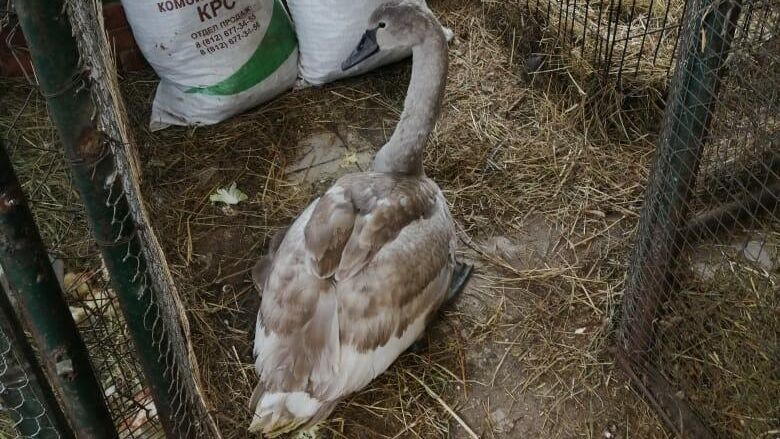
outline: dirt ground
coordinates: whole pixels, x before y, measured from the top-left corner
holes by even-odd
[[[427,351],[405,355],[376,382],[341,405],[326,428],[334,438],[470,438],[465,425],[481,438],[555,437],[666,437],[655,416],[632,390],[610,357],[611,318],[619,301],[629,240],[637,215],[650,142],[627,143],[589,132],[576,121],[582,111],[520,73],[523,61],[502,36],[489,32],[484,11],[476,2],[439,2],[432,4],[457,35],[451,46],[451,70],[445,109],[426,155],[426,171],[442,186],[461,229],[462,257],[476,264],[476,273],[462,297],[445,311],[429,333]],[[214,414],[227,437],[243,437],[248,416],[245,406],[253,385],[250,344],[258,301],[247,271],[261,254],[271,233],[289,222],[339,174],[366,167],[374,150],[390,135],[402,106],[410,64],[402,63],[368,75],[316,89],[299,90],[216,127],[191,129],[173,128],[158,133],[138,132],[145,170],[144,188],[157,228],[188,308],[209,399],[215,406]],[[124,88],[130,113],[138,127],[146,126],[155,84],[150,74],[125,77]],[[209,195],[233,182],[250,198],[230,210],[208,202]]]
[[[653,139],[649,137],[629,139],[608,132],[613,120],[594,128],[585,101],[573,100],[541,75],[534,79],[522,73],[526,55],[494,29],[480,2],[439,0],[430,2],[456,36],[450,47],[451,67],[443,114],[426,153],[426,172],[441,185],[460,228],[461,257],[477,266],[464,295],[444,311],[428,333],[426,350],[405,354],[369,387],[341,404],[322,432],[335,438],[528,438],[669,438],[652,411],[630,387],[611,356],[613,317],[619,303]],[[254,110],[213,127],[168,129],[151,134],[146,128],[156,81],[151,71],[123,77],[122,86],[142,157],[144,194],[190,318],[194,344],[212,411],[226,438],[244,438],[249,416],[246,404],[254,384],[251,355],[254,321],[259,302],[248,273],[274,231],[285,226],[338,175],[367,167],[373,152],[388,138],[401,111],[410,65],[404,62],[370,74],[315,89],[296,90]],[[229,209],[209,202],[210,194],[235,182],[249,199]],[[26,96],[30,87],[16,82],[0,96]],[[28,105],[40,112],[42,99],[35,94]]]

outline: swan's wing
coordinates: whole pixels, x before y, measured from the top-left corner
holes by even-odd
[[[320,277],[329,277],[334,274],[337,281],[348,279],[365,267],[382,246],[396,238],[402,229],[414,221],[425,217],[431,213],[436,205],[437,187],[428,179],[399,178],[384,174],[372,174],[364,173],[345,176],[325,194],[317,204],[310,220],[306,226],[305,233],[309,267]]]
[[[352,201],[350,188],[346,187],[339,181],[320,198],[304,230],[307,255],[306,263],[311,272],[319,277],[324,278],[332,276],[338,267],[342,251],[352,231],[357,211]]]
[[[295,428],[325,417],[340,398],[361,388],[383,371],[422,333],[428,318],[445,296],[453,265],[452,225],[445,201],[434,184],[425,179],[423,185],[432,185],[434,196],[433,207],[427,208],[420,200],[426,190],[413,189],[389,179],[368,179],[364,185],[345,185],[340,189],[311,204],[289,229],[275,254],[264,284],[264,291],[255,334],[255,364],[260,380],[252,399],[254,414],[252,428],[271,433]],[[361,248],[369,248],[368,261],[362,263],[365,268],[342,280],[324,278],[310,269],[337,272],[344,261],[366,259]],[[353,217],[350,233],[336,237],[320,236],[319,246],[313,252],[306,231],[324,233],[332,229],[342,232],[347,217]],[[393,203],[413,213],[400,214],[388,211]],[[332,261],[324,261],[332,253],[340,256]]]
[[[446,297],[454,266],[454,228],[442,196],[430,217],[411,222],[391,241],[382,246],[365,268],[350,278],[335,283],[339,305],[340,367],[336,379],[315,384],[314,391],[321,391],[330,398],[348,394],[361,388],[382,372],[422,334],[425,327]]]
[[[259,376],[259,382],[250,400],[254,413],[249,430],[273,434],[295,429],[312,419],[327,415],[334,405],[329,402],[318,399],[307,391],[310,382],[316,379],[325,380],[332,376],[338,364],[339,353],[338,312],[336,293],[331,281],[314,276],[306,267],[304,243],[304,225],[309,221],[316,201],[300,215],[287,232],[275,252],[263,283],[263,295],[256,325],[254,346],[255,368]]]
[[[252,270],[252,278],[258,292],[262,293],[266,281],[270,273],[272,266],[274,256],[286,234],[288,228],[284,228],[276,232],[270,241],[267,252],[255,265]]]
[[[334,288],[331,281],[313,275],[306,269],[304,243],[304,225],[310,221],[314,208],[319,202],[315,201],[302,214],[287,231],[274,255],[264,283],[263,296],[257,322],[254,353],[257,358],[258,372],[276,387],[268,390],[304,388],[313,370],[333,367],[334,350],[338,351],[337,312]]]

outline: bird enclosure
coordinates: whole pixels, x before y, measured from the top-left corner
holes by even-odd
[[[776,367],[780,328],[780,221],[777,214],[780,195],[780,3],[774,0],[517,0],[506,1],[434,0],[428,4],[456,34],[450,48],[450,73],[443,112],[425,156],[425,170],[443,189],[459,228],[460,256],[476,265],[476,273],[463,296],[430,331],[426,352],[405,354],[366,390],[346,400],[322,429],[333,438],[672,437],[774,437],[780,427],[780,383]],[[0,10],[0,27],[12,54],[30,53],[36,66],[26,80],[0,79],[0,131],[11,160],[0,160],[0,248],[8,258],[12,244],[2,233],[14,224],[7,208],[29,209],[34,217],[25,230],[42,238],[29,246],[36,268],[47,253],[55,262],[47,280],[58,279],[64,301],[56,311],[76,325],[78,340],[90,362],[74,368],[96,382],[74,386],[63,378],[73,365],[39,345],[53,325],[25,310],[31,303],[8,291],[0,305],[0,437],[72,438],[95,426],[73,407],[90,403],[110,413],[111,435],[123,438],[242,438],[252,412],[245,407],[254,384],[251,341],[259,301],[248,274],[267,242],[337,175],[365,168],[396,123],[408,79],[408,62],[322,87],[293,91],[218,126],[146,130],[156,78],[150,70],[117,75],[96,0],[15,0]],[[233,184],[248,194],[246,202],[223,206],[209,201],[210,195]],[[26,274],[2,261],[11,282],[2,289],[15,291]],[[15,33],[25,34],[27,47],[18,46]],[[14,169],[19,184],[6,178]]]
[[[37,342],[49,340],[40,353],[42,364],[61,381],[57,384],[70,429],[57,431],[62,436],[150,438],[157,437],[203,437],[218,436],[200,398],[197,367],[191,357],[186,321],[153,235],[147,225],[143,205],[134,189],[138,178],[121,100],[116,93],[116,79],[103,28],[100,2],[16,2],[12,32],[23,31],[38,72],[40,92],[46,98],[49,115],[59,131],[64,149],[56,151],[46,147],[45,137],[31,140],[28,132],[20,133],[15,122],[6,128],[11,150],[25,147],[28,169],[19,168],[26,178],[37,185],[28,195],[22,194],[10,161],[2,160],[3,263],[26,324]],[[49,251],[66,261],[70,272],[60,274],[60,286],[37,292],[23,283],[26,278],[53,278],[48,268],[41,275],[24,268],[38,265],[46,251],[29,213],[27,198],[37,207],[37,223],[43,225]],[[74,348],[53,342],[60,328],[44,320],[54,316],[66,329],[79,328]],[[69,303],[47,313],[28,296],[56,303],[65,297],[61,289],[65,289]],[[52,428],[31,434],[25,427],[17,430],[24,437],[51,437]],[[28,414],[10,413],[14,425],[24,427]],[[77,377],[90,377],[95,383],[78,383]],[[87,347],[90,362],[76,362],[77,354],[85,360]],[[49,166],[39,167],[36,160],[49,160]],[[72,391],[61,383],[75,381]],[[3,24],[11,24],[6,11]],[[43,407],[52,400],[39,400]],[[31,390],[40,392],[40,382]]]
[[[780,134],[777,117],[780,106],[780,9],[772,2],[690,2],[680,39],[680,55],[666,103],[666,116],[639,226],[626,288],[619,334],[619,357],[669,426],[683,437],[770,437],[778,426],[777,403],[780,393],[776,360],[778,341],[778,255],[780,240],[777,206],[780,199]]]

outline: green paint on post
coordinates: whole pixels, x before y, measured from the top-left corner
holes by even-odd
[[[166,347],[168,342],[158,315],[159,311],[145,276],[138,275],[145,267],[141,254],[141,246],[126,198],[122,195],[121,178],[117,178],[114,160],[106,140],[97,130],[93,116],[96,112],[79,59],[76,40],[69,21],[63,13],[65,0],[15,0],[15,8],[30,51],[41,93],[45,96],[50,117],[58,131],[73,178],[86,210],[91,229],[110,275],[112,287],[118,298],[150,391],[157,409],[157,414],[168,438],[193,439],[197,429],[184,428],[189,434],[180,434],[173,416],[184,416],[175,410],[187,402],[177,398],[187,397],[174,378],[178,370],[172,367],[175,358],[160,355],[160,346]],[[65,410],[78,438],[117,438],[116,431],[98,431],[92,423],[114,427],[107,409],[79,410],[72,417],[73,407],[66,406]],[[36,319],[44,320],[50,316],[46,311],[52,304],[44,304]],[[72,318],[66,306],[67,318]],[[77,373],[77,378],[89,376]],[[77,386],[81,379],[69,385]],[[55,287],[59,287],[52,274]]]
[[[50,384],[38,360],[16,312],[10,296],[11,292],[5,290],[0,281],[0,351],[2,351],[2,374],[0,374],[0,401],[3,405],[3,409],[13,422],[18,435],[22,437],[35,437],[41,439],[74,439],[75,437],[61,409]],[[3,165],[10,164],[2,144],[0,144],[0,173],[13,173],[12,169],[4,169]]]
[[[8,282],[15,291],[21,317],[34,339],[42,360],[48,372],[48,377],[61,395],[65,413],[77,437],[93,439],[104,438],[109,439],[118,437],[104,399],[103,391],[91,366],[86,346],[81,338],[51,264],[33,217],[4,148],[0,145],[0,261],[7,275]],[[17,10],[21,9],[20,17],[27,17],[25,8],[18,7],[26,2],[17,1]],[[63,437],[68,437],[68,432],[63,430]],[[37,424],[23,428],[36,428]]]
[[[646,194],[623,300],[623,320],[618,336],[619,344],[618,359],[632,375],[632,379],[660,412],[666,425],[681,437],[714,438],[712,431],[679,397],[664,378],[641,362],[654,348],[657,319],[664,300],[674,292],[670,275],[677,266],[685,236],[685,226],[689,219],[689,203],[698,172],[699,162],[709,136],[710,124],[743,0],[700,0],[691,2],[681,28],[681,53],[667,102],[665,125],[656,154],[655,163]]]
[[[276,71],[290,56],[296,48],[296,39],[292,25],[280,1],[274,0],[272,15],[268,28],[262,40],[248,61],[229,77],[212,86],[189,88],[186,93],[202,94],[216,96],[227,96],[236,94],[249,89],[266,79]]]

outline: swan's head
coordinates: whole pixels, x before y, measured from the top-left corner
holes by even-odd
[[[379,6],[372,14],[369,20],[368,28],[357,46],[347,59],[342,64],[342,69],[346,70],[369,58],[381,50],[389,50],[400,47],[412,47],[420,45],[426,38],[440,34],[443,39],[443,31],[436,18],[422,0],[394,0]]]

